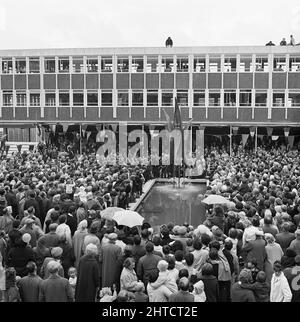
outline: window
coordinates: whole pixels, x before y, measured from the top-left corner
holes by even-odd
[[[60,57],[58,61],[59,71],[59,73],[68,73],[69,71],[69,58],[67,57]]]
[[[181,106],[188,106],[188,91],[186,90],[177,90],[177,94],[178,104]]]
[[[147,63],[146,67],[147,65],[146,72],[148,73],[155,72],[159,72],[159,70],[158,57],[156,56],[151,56],[147,57]]]
[[[173,92],[163,91],[162,94],[162,106],[173,106]]]
[[[236,72],[236,58],[230,57],[225,57],[224,60],[224,72]]]
[[[269,72],[268,59],[269,58],[265,56],[263,57],[257,56],[256,59],[256,71],[261,72]]]
[[[290,55],[289,64],[289,70],[292,72],[300,72],[300,56],[296,56]]]
[[[129,98],[128,91],[123,91],[119,90],[117,94],[117,105],[120,106],[128,106],[129,104]]]
[[[210,91],[209,94],[209,106],[220,106],[220,91]]]
[[[86,61],[87,67],[87,72],[90,73],[95,73],[93,72],[97,73],[98,71],[98,58],[96,57],[87,57],[87,63]]]
[[[12,63],[12,58],[2,58],[2,73],[5,74],[9,74],[13,72]]]
[[[132,106],[143,106],[143,91],[133,91],[132,94]]]
[[[84,104],[84,96],[82,92],[73,92],[73,106],[83,106]]]
[[[29,73],[40,73],[40,61],[39,57],[30,57],[29,60]]]
[[[252,60],[252,56],[245,56],[241,55],[240,58],[239,71],[242,72],[253,72]]]
[[[87,95],[87,105],[90,106],[98,106],[98,93],[96,92],[88,92]]]
[[[55,106],[56,104],[56,97],[55,93],[46,93],[45,96],[45,105],[48,106]]]
[[[267,106],[267,92],[265,91],[261,91],[257,90],[255,94],[255,106]]]
[[[158,91],[154,90],[147,90],[147,106],[158,106]]]
[[[204,57],[195,57],[194,60],[194,72],[205,72],[206,70],[206,58]]]
[[[129,70],[129,61],[128,57],[118,57],[117,62],[117,72],[128,72]]]
[[[84,73],[84,64],[83,57],[73,57],[72,61],[73,65],[73,73]]]
[[[112,92],[110,91],[102,91],[101,96],[101,102],[102,106],[112,106]]]
[[[252,103],[252,90],[250,89],[246,90],[241,90],[239,97],[240,98],[239,103],[240,106],[247,106],[251,107]]]
[[[169,57],[163,56],[162,58],[162,62],[161,71],[164,72],[174,72],[174,64],[173,57]]]
[[[132,72],[143,72],[144,70],[144,63],[143,58],[142,56],[138,56],[138,57],[133,56],[132,59],[131,73]]]
[[[44,61],[44,65],[45,73],[55,73],[56,69],[56,62],[54,57],[46,57]]]
[[[283,92],[279,93],[281,92],[273,92],[273,106],[280,107],[284,107],[285,105],[285,93]]]
[[[178,56],[177,59],[177,72],[188,72],[189,70],[189,62],[188,57],[182,57]]]
[[[70,102],[69,97],[69,93],[67,92],[60,92],[59,95],[59,106],[69,106]]]
[[[289,92],[288,99],[288,106],[291,107],[295,107],[300,106],[300,92]]]
[[[273,71],[277,71],[286,72],[286,57],[284,56],[278,56],[276,57],[275,55],[273,62]]]
[[[12,91],[3,91],[3,105],[6,106],[13,106],[13,95]]]
[[[113,70],[113,65],[112,56],[102,56],[101,59],[101,72],[112,72]]]
[[[16,64],[15,69],[16,69],[16,73],[26,73],[26,59],[24,58],[17,58],[15,64]]]
[[[209,72],[220,72],[221,70],[221,58],[219,57],[209,57]]]
[[[227,106],[236,106],[236,91],[226,91],[225,89],[224,96],[224,105]]]
[[[27,106],[27,97],[25,92],[17,92],[16,95],[17,106]]]
[[[205,106],[205,91],[203,90],[201,91],[194,91],[193,98],[193,105],[196,106]]]
[[[40,106],[40,94],[38,93],[31,93],[30,96],[30,106]]]

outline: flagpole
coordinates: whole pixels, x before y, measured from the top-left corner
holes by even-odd
[[[232,125],[230,125],[230,136],[229,134],[230,140],[230,158],[232,155]]]
[[[79,152],[81,156],[82,154],[82,124],[79,124],[80,128],[80,132],[79,145]]]
[[[258,130],[257,132],[257,128],[256,126],[255,137],[255,154],[257,151],[258,139],[257,134]]]

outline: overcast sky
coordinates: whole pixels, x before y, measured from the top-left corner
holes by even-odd
[[[84,47],[125,47],[163,46],[166,38],[171,35],[175,46],[244,45],[263,45],[270,40],[278,44],[283,37],[289,38],[290,33],[294,35],[296,42],[300,42],[300,0],[290,0],[286,1],[256,0],[153,0],[30,0],[0,0],[0,49]]]

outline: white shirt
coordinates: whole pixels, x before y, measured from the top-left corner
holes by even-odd
[[[149,302],[168,302],[168,299],[169,297],[172,293],[167,287],[163,285],[157,288],[158,289],[153,289],[153,288],[149,282],[147,286],[147,291],[149,298]]]
[[[285,273],[281,272],[280,276],[276,276],[274,272],[271,281],[271,283],[270,302],[291,302],[292,297],[292,293],[289,286],[287,279],[284,274]]]

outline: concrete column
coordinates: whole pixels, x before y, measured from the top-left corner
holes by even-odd
[[[196,130],[196,154],[202,156],[204,156],[204,135],[205,127],[199,125],[199,129]]]

